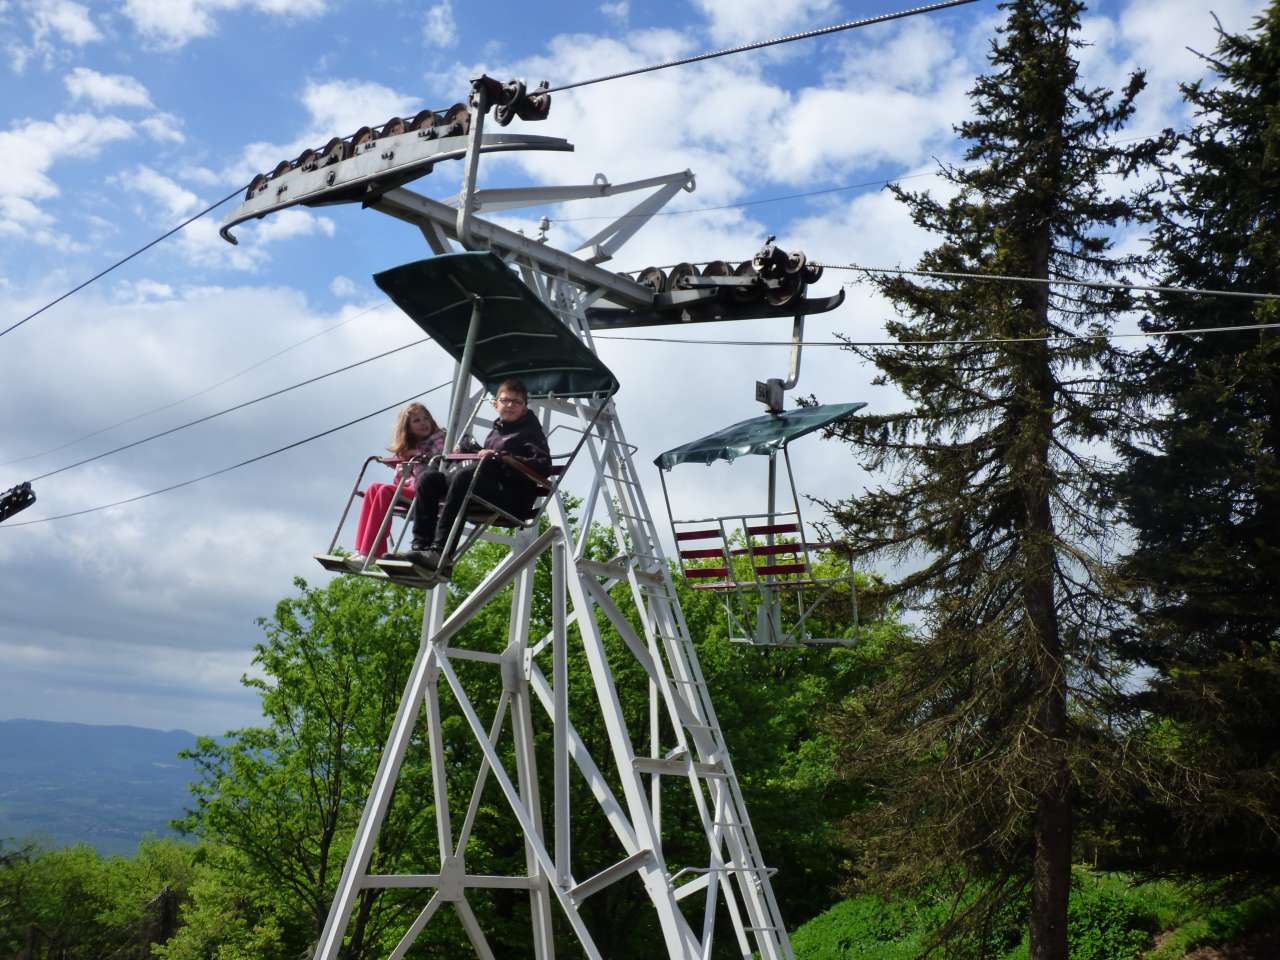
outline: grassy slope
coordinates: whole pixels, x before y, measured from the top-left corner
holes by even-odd
[[[1273,956],[1280,937],[1280,891],[1238,902],[1212,905],[1170,882],[1134,883],[1125,875],[1099,873],[1079,867],[1075,875],[1069,927],[1072,960],[1259,960]],[[911,960],[930,944],[930,932],[945,919],[949,905],[941,898],[923,897],[882,902],[866,895],[844,901],[800,927],[792,936],[797,960]],[[1027,952],[1024,929],[1025,919],[1012,909],[1004,919],[968,944],[974,960],[1025,960]]]

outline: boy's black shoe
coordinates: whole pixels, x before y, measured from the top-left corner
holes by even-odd
[[[431,548],[420,548],[415,545],[414,549],[405,554],[404,558],[418,566],[431,570],[437,570],[441,563],[441,556],[438,550]]]

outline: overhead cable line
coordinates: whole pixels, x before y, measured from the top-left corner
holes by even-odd
[[[797,193],[716,205],[659,211],[653,213],[600,215],[554,218],[550,222],[558,224],[577,222],[607,220],[618,221],[643,217],[648,218],[681,216],[707,212],[714,212],[824,195],[879,186],[885,186],[919,178],[942,176],[940,169],[873,180]],[[1107,141],[1112,146],[1146,139],[1150,137],[1129,137]],[[565,204],[597,199],[593,196],[560,201]],[[977,168],[974,166],[953,168],[961,172]]]
[[[940,2],[891,13],[878,15],[829,26],[718,50],[580,81],[555,86],[540,92],[553,93],[722,57],[843,31],[973,3],[978,0],[945,0]]]
[[[562,91],[731,55],[803,39],[811,38],[973,3],[978,0],[944,0],[936,3],[787,35],[651,65],[595,78],[548,88],[542,92],[549,93]],[[5,335],[171,236],[246,190],[245,184],[163,234],[119,260],[0,332],[0,337]]]
[[[246,190],[247,183],[166,232],[79,284],[15,323],[0,331],[0,338],[104,276],[201,218]]]
[[[977,345],[1037,342],[1068,342],[1111,339],[1186,336],[1280,329],[1280,323],[1264,323],[1159,331],[1074,335],[1054,335],[1031,337],[903,341],[899,340],[858,341],[852,340],[816,341],[802,341],[798,343],[790,340],[762,341],[607,335],[597,333],[592,339],[632,342],[647,342],[715,346],[777,346],[902,348],[933,346]]]
[[[84,515],[135,502],[192,485],[261,461],[330,435],[428,395],[448,385],[452,381],[446,381],[427,390],[381,408],[370,413],[302,439],[224,468],[153,491],[105,504],[57,515],[6,524],[0,529],[5,529],[37,524]]]
[[[564,218],[556,218],[550,222],[558,224],[598,220],[621,220],[644,217],[680,216],[708,212],[713,212],[811,197],[877,186],[882,186],[902,181],[939,175],[935,170],[889,178],[885,178],[797,193],[724,204],[640,214],[598,215]]]
[[[1280,294],[1165,285],[1151,285],[1106,281],[1081,281],[1064,279],[970,272],[953,272],[900,268],[876,267],[851,264],[834,264],[813,260],[809,262],[824,269],[842,270],[875,274],[898,274],[951,279],[970,279],[1006,282],[1020,282],[1106,289],[1132,290],[1191,296],[1222,297],[1268,301],[1280,299]],[[752,256],[725,257],[722,261],[712,260],[690,262],[690,266],[703,267],[715,262],[752,261]],[[655,268],[666,272],[682,264],[666,264]],[[856,282],[844,282],[842,286],[855,287]],[[637,273],[633,270],[621,273]]]
[[[426,342],[430,338],[422,338],[417,340],[255,398],[205,416],[80,460],[32,478],[28,482],[36,482],[112,455],[206,422],[317,382]]]
[[[1261,300],[1280,300],[1280,294],[1190,287],[1139,284],[1105,281],[1088,281],[1000,274],[952,271],[936,271],[900,268],[870,267],[854,264],[841,264],[819,263],[823,268],[877,274],[911,275],[949,279],[968,279],[1067,286],[1100,289],[1113,289],[1201,296],[1214,296]]]
[[[208,393],[254,370],[292,350],[380,309],[384,309],[390,303],[382,302],[284,348],[219,381],[186,396],[105,426],[55,447],[2,462],[0,468],[54,453],[117,428],[175,407]]]

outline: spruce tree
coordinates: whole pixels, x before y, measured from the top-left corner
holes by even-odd
[[[1118,357],[1104,335],[1131,300],[1122,290],[1045,282],[1051,280],[1107,281],[1134,264],[1112,255],[1108,232],[1134,215],[1133,198],[1111,195],[1103,184],[1141,160],[1136,151],[1113,142],[1145,81],[1135,73],[1119,95],[1082,85],[1073,53],[1083,4],[1073,0],[1012,0],[1001,5],[1008,18],[989,51],[990,71],[970,90],[973,118],[956,128],[968,144],[963,167],[942,167],[941,176],[956,189],[951,200],[897,190],[916,223],[940,238],[918,263],[921,270],[1037,278],[1040,282],[884,278],[877,284],[898,310],[887,331],[902,347],[860,350],[911,403],[902,412],[860,417],[841,433],[872,471],[893,470],[892,483],[828,506],[846,548],[863,563],[890,560],[906,571],[883,585],[878,597],[918,610],[916,634],[897,647],[884,679],[845,716],[845,773],[871,785],[870,807],[849,821],[864,878],[892,888],[946,879],[959,881],[955,930],[1030,894],[1029,942],[1032,960],[1064,959],[1075,803],[1079,784],[1100,762],[1093,716],[1098,687],[1108,679],[1102,561],[1111,529],[1095,442],[1112,428],[1112,379]]]
[[[1273,881],[1280,872],[1280,507],[1280,340],[1275,329],[1161,338],[1136,358],[1150,408],[1150,424],[1125,447],[1122,493],[1135,544],[1120,568],[1133,590],[1135,627],[1124,650],[1151,678],[1126,698],[1135,720],[1147,728],[1153,768],[1163,785],[1141,823],[1146,866],[1164,871]],[[1157,208],[1153,244],[1165,284],[1280,295],[1280,4],[1272,3],[1248,35],[1219,32],[1210,81],[1182,88],[1197,117],[1174,166],[1168,200]],[[1280,301],[1166,294],[1153,300],[1144,325],[1154,331],[1280,323]]]

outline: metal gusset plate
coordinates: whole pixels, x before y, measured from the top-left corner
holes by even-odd
[[[457,130],[462,125],[456,116],[432,117],[429,121],[420,115],[414,128],[382,137],[373,128],[362,128],[349,142],[336,138],[320,150],[306,150],[298,159],[298,164],[283,160],[270,175],[258,175],[250,186],[245,200],[228,215],[220,229],[221,237],[234,244],[237,240],[229,231],[240,223],[295,205],[315,206],[362,201],[428,174],[436,163],[464,157],[469,137]],[[575,147],[563,138],[504,133],[482,135],[479,147],[482,153],[528,150],[571,152]],[[414,126],[389,122],[381,130]]]

